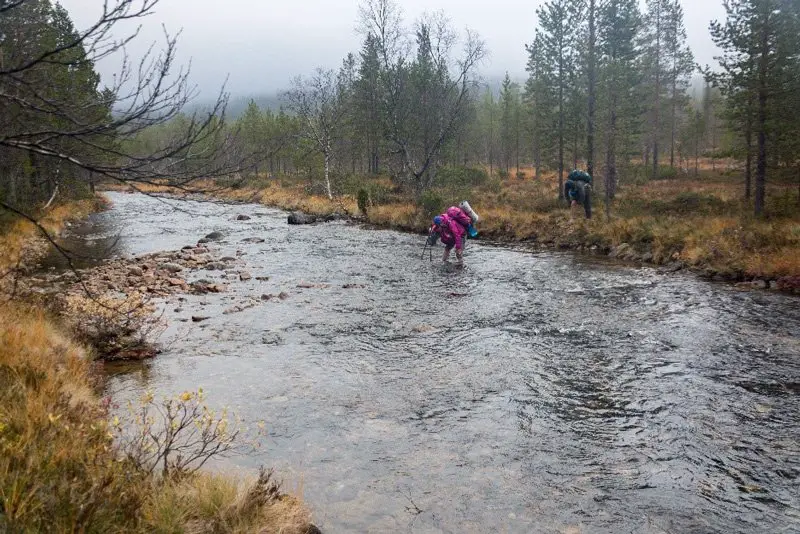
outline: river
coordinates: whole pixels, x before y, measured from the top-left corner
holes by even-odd
[[[146,364],[109,369],[108,391],[118,403],[152,389],[158,396],[203,387],[212,406],[228,406],[248,421],[265,420],[269,434],[262,452],[228,460],[235,467],[275,466],[290,487],[300,489],[324,532],[703,533],[800,532],[800,300],[771,291],[745,292],[683,274],[660,275],[655,269],[621,265],[591,257],[469,242],[464,269],[444,268],[438,260],[421,259],[423,237],[340,222],[306,226],[287,226],[285,212],[258,206],[175,201],[112,192],[113,208],[73,228],[65,243],[85,254],[116,242],[115,253],[126,255],[181,248],[212,231],[222,231],[221,254],[241,254],[254,280],[233,283],[226,294],[188,297],[181,312],[165,307],[164,353]],[[222,314],[231,304],[283,291],[289,294],[238,313]],[[212,317],[204,323],[181,322],[197,312]],[[242,243],[248,237],[264,237],[265,243]],[[236,221],[236,214],[250,215],[252,220]]]

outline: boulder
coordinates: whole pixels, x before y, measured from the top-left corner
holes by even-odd
[[[227,256],[220,258],[219,262],[235,262],[236,260],[236,258],[231,256]]]
[[[241,214],[236,217],[237,222],[238,221],[246,221],[251,219],[251,217],[247,215]]]
[[[190,318],[194,322],[201,322],[210,319],[210,317],[206,316],[201,316],[194,315]]]
[[[208,234],[203,238],[210,241],[219,241],[223,239],[224,235],[219,231],[215,231]]]
[[[181,272],[184,268],[182,266],[175,263],[164,263],[159,266],[160,269],[173,273]]]
[[[207,264],[206,263],[205,268],[207,270],[225,270],[227,266],[224,263],[220,262],[211,262]]]
[[[137,266],[132,266],[128,268],[128,275],[131,276],[136,276],[138,277],[143,276],[143,269]]]
[[[306,214],[301,212],[292,212],[288,217],[288,224],[293,225],[313,224],[317,220],[316,216],[310,214]]]
[[[749,284],[755,289],[766,289],[770,286],[769,285],[767,281],[760,279],[756,279],[758,280],[754,280]]]
[[[248,281],[252,279],[252,277],[250,273],[246,272],[241,272],[240,274],[239,272],[239,277],[240,281]]]
[[[630,248],[630,245],[626,243],[623,243],[618,246],[612,248],[609,254],[610,257],[613,258],[623,257],[627,253]]]
[[[251,243],[256,244],[265,242],[265,239],[257,237],[250,237],[242,240],[243,243]]]

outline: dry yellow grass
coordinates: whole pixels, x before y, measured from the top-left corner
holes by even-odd
[[[28,220],[17,218],[0,232],[0,273],[16,265],[22,260],[42,253],[46,250],[47,244],[38,228]],[[102,197],[91,199],[74,201],[59,205],[48,211],[38,219],[39,224],[51,235],[55,235],[62,231],[66,222],[81,219],[107,206],[107,200]]]
[[[277,487],[215,475],[202,474],[173,479],[159,479],[136,468],[118,456],[106,414],[94,392],[91,366],[84,349],[73,341],[41,311],[7,303],[0,310],[0,532],[225,532],[304,533],[309,526],[309,513],[298,498],[277,494]]]

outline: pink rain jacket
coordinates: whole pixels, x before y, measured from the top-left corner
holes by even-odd
[[[447,209],[447,212],[441,215],[442,221],[441,225],[434,225],[433,230],[439,232],[442,243],[449,247],[455,246],[456,250],[462,250],[463,246],[463,238],[467,228],[471,223],[470,217],[459,208],[454,206]]]

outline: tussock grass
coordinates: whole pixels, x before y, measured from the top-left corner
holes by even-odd
[[[309,514],[299,499],[282,494],[268,472],[255,481],[241,480],[207,473],[163,479],[141,470],[120,457],[115,447],[113,432],[103,405],[95,395],[90,363],[85,351],[40,310],[7,304],[0,308],[0,532],[148,532],[202,533],[253,532],[299,534],[309,531]]]
[[[29,261],[46,252],[48,244],[41,234],[40,230],[31,222],[23,218],[6,214],[0,226],[0,274],[22,262]],[[68,221],[81,219],[106,207],[109,202],[104,198],[99,196],[91,199],[72,201],[57,206],[42,214],[32,214],[38,219],[39,223],[51,236],[59,233]]]

